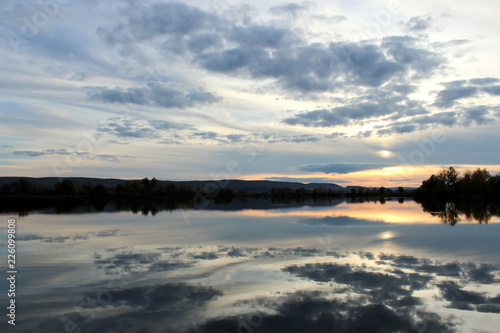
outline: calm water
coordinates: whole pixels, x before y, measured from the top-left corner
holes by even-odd
[[[74,214],[55,214],[51,210],[34,212],[18,219],[17,326],[13,329],[7,326],[4,314],[0,328],[20,332],[349,332],[497,332],[500,321],[500,218],[493,207],[464,208],[454,204],[422,206],[412,201],[362,202],[335,201],[323,203],[284,204],[261,200],[211,205],[202,210],[185,209],[167,210],[141,206],[131,210],[110,205],[97,212],[91,207],[74,210]],[[6,304],[7,286],[3,282],[1,293],[2,304]],[[2,249],[6,249],[6,228],[2,227]],[[5,223],[13,215],[1,214]]]

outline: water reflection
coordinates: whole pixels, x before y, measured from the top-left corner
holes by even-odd
[[[476,331],[495,332],[500,310],[500,254],[498,209],[490,203],[468,205],[462,204],[419,203],[409,200],[354,200],[304,201],[289,204],[263,199],[220,203],[211,202],[203,211],[190,208],[170,208],[176,204],[161,202],[106,202],[100,214],[93,206],[75,207],[72,214],[56,214],[53,208],[19,218],[17,240],[22,253],[19,257],[18,331],[27,332],[217,332],[350,332],[354,331],[389,332],[435,332]],[[459,223],[452,229],[439,224],[443,216],[449,219],[481,220],[489,225]],[[0,331],[8,324],[1,322]]]
[[[461,221],[483,223],[490,223],[493,217],[500,217],[500,205],[496,202],[483,200],[463,201],[421,201],[417,203],[411,199],[397,198],[326,198],[322,199],[302,198],[229,198],[205,202],[201,205],[190,202],[156,199],[124,199],[90,202],[83,202],[72,200],[63,200],[51,205],[38,204],[31,207],[29,203],[21,209],[15,205],[0,205],[0,212],[9,213],[15,212],[22,216],[26,216],[34,212],[46,214],[85,214],[123,212],[130,212],[147,216],[155,216],[161,212],[171,212],[178,210],[224,211],[252,213],[259,216],[283,214],[293,211],[300,212],[304,208],[309,211],[314,209],[324,212],[330,217],[343,216],[354,219],[364,219],[382,221],[393,223],[435,223],[437,217],[441,222],[454,226]],[[430,214],[429,218],[423,217],[422,211]]]
[[[464,220],[468,222],[486,223],[490,222],[493,216],[500,217],[500,206],[496,203],[483,200],[473,200],[471,201],[457,201],[453,202],[449,201],[422,201],[421,204],[424,211],[428,212],[432,215],[440,218],[442,222],[453,226],[457,224],[457,222]]]
[[[465,313],[482,313],[483,328],[494,330],[500,310],[499,278],[500,265],[435,261],[410,255],[366,252],[337,252],[311,248],[269,248],[229,247],[220,245],[209,249],[197,247],[160,247],[151,252],[136,252],[130,247],[116,249],[112,247],[94,255],[94,269],[105,273],[109,278],[90,283],[84,279],[77,279],[68,287],[55,287],[47,291],[21,295],[18,300],[24,315],[18,322],[18,329],[33,332],[64,332],[68,326],[87,332],[304,332],[453,332],[468,328],[459,317]],[[36,266],[42,278],[51,279],[60,272],[52,267]],[[25,283],[33,283],[38,278],[25,276]],[[458,309],[463,312],[459,315],[451,309]],[[489,290],[498,290],[493,295]]]

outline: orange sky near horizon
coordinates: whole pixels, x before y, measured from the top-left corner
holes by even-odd
[[[316,183],[320,177],[326,182],[336,183],[344,187],[349,186],[354,186],[377,187],[381,186],[388,187],[418,187],[433,174],[437,174],[442,169],[448,167],[440,165],[424,165],[422,166],[406,166],[388,167],[383,169],[362,171],[345,174],[325,174],[320,172],[303,174],[261,174],[241,176],[239,179],[246,180],[261,180],[278,178],[282,177],[292,181],[297,178],[297,182],[308,183],[307,179],[311,179],[310,183]],[[485,169],[489,171],[492,176],[500,173],[500,166],[496,165],[454,165],[453,167],[461,174],[467,170],[474,170],[478,168]]]

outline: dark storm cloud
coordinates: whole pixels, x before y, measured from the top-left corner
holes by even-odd
[[[130,103],[142,105],[146,105],[159,106],[167,108],[185,108],[197,105],[206,104],[210,104],[218,101],[222,98],[216,96],[209,92],[201,91],[196,91],[184,92],[177,89],[171,88],[164,84],[156,82],[153,84],[149,84],[145,87],[134,87],[125,89],[121,88],[110,89],[105,87],[87,87],[88,91],[87,95],[89,99],[109,103],[116,103],[123,104]]]
[[[374,170],[382,169],[383,168],[393,166],[393,164],[369,163],[356,164],[354,163],[331,163],[329,164],[311,164],[298,166],[296,169],[300,171],[315,172],[322,172],[328,174],[332,173],[345,174],[361,171]]]

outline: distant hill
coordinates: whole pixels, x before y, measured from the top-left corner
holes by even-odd
[[[344,187],[336,184],[324,183],[311,183],[307,184],[296,182],[285,182],[261,180],[254,181],[236,180],[221,180],[217,181],[213,180],[174,181],[161,180],[158,183],[163,184],[173,183],[178,186],[189,185],[195,188],[202,189],[209,183],[216,183],[221,188],[231,188],[235,191],[239,191],[246,188],[249,193],[256,192],[261,193],[266,192],[270,192],[273,187],[277,189],[286,188],[295,189],[304,188],[311,191],[320,187],[337,192],[339,191],[344,192]],[[50,189],[54,189],[56,184],[62,179],[56,177],[44,177],[40,178],[24,177],[0,177],[0,187],[4,185],[8,185],[22,178],[28,179],[34,187]],[[136,180],[140,181],[142,179],[109,179],[77,177],[64,177],[63,179],[69,179],[76,182],[81,186],[89,181],[92,185],[102,184],[108,188],[113,189],[119,184],[123,184]]]

